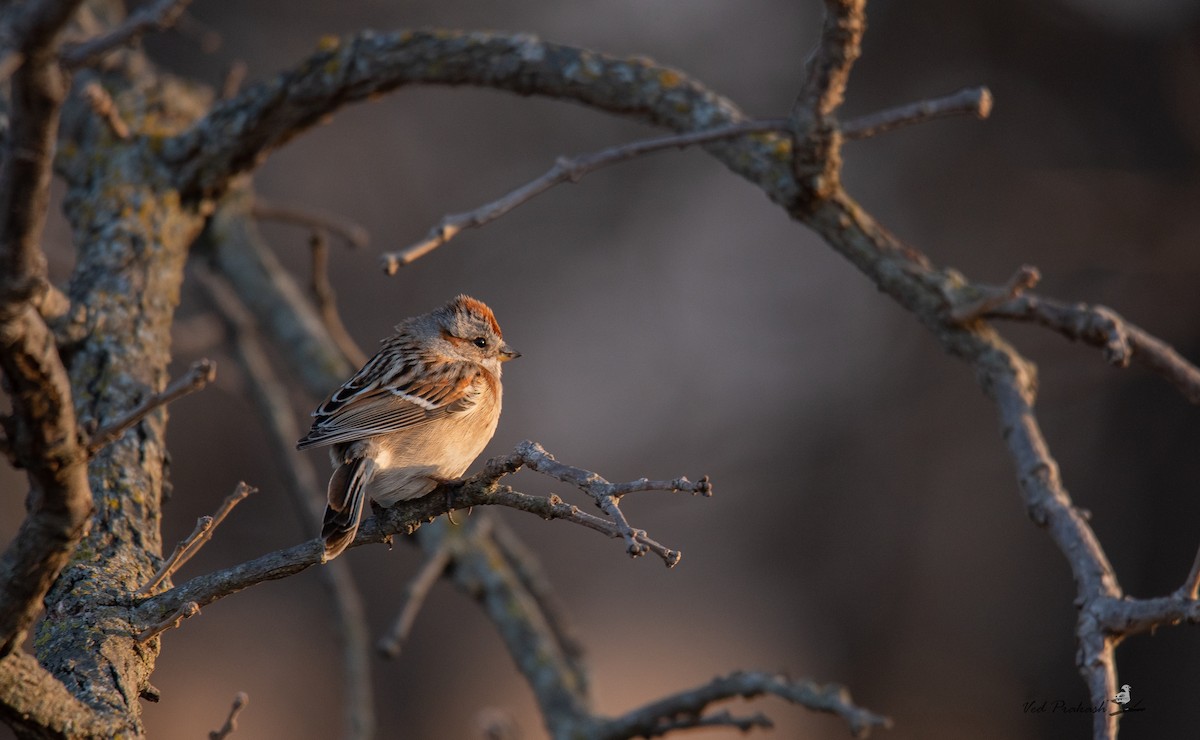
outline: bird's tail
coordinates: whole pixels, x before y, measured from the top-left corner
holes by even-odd
[[[330,560],[337,556],[354,540],[367,496],[367,487],[376,471],[374,460],[369,457],[360,457],[345,462],[337,468],[331,477],[328,488],[328,505],[325,513],[321,534],[325,542],[325,559]]]

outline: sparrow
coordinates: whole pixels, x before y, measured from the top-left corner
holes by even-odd
[[[368,497],[383,506],[423,496],[443,482],[460,477],[493,437],[502,408],[502,364],[521,355],[506,343],[491,309],[479,300],[461,294],[435,311],[404,320],[395,327],[395,334],[382,341],[380,350],[312,413],[312,428],[297,444],[299,450],[328,445],[333,471],[327,489],[328,500],[321,533],[326,561],[338,556],[354,539]]]

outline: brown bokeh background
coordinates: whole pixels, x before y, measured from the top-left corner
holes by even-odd
[[[1062,556],[1025,516],[992,410],[966,366],[944,355],[923,329],[831,250],[750,186],[698,151],[662,153],[564,186],[386,278],[376,267],[377,252],[414,242],[444,213],[472,208],[541,173],[556,158],[646,136],[651,129],[568,104],[470,89],[410,89],[344,111],[273,156],[256,178],[264,198],[341,212],[371,229],[372,247],[338,252],[331,273],[350,332],[369,348],[399,320],[465,291],[490,303],[523,358],[507,367],[505,412],[488,455],[535,438],[562,459],[616,479],[711,474],[718,494],[709,500],[646,493],[626,502],[631,521],[685,554],[677,569],[624,556],[621,545],[578,527],[501,512],[541,557],[589,650],[598,709],[613,714],[737,668],[763,669],[845,683],[859,702],[896,719],[890,738],[1061,738],[1090,734],[1090,715],[1023,713],[1024,701],[1087,701],[1074,665],[1073,586]],[[873,2],[863,56],[850,79],[846,117],[984,82],[998,101],[991,121],[943,120],[846,147],[846,184],[863,205],[903,238],[976,280],[1001,283],[1023,262],[1041,268],[1045,295],[1105,304],[1200,359],[1200,6],[1186,0],[1021,0],[1011,3]],[[219,50],[204,54],[194,34],[169,33],[146,43],[163,68],[217,85],[234,59],[259,80],[301,60],[324,34],[430,25],[517,30],[610,53],[647,55],[688,72],[758,116],[787,112],[821,19],[818,1],[611,0],[603,3],[479,3],[466,0],[318,3],[196,1],[191,13],[222,36]],[[1041,368],[1040,417],[1069,489],[1088,510],[1126,591],[1144,597],[1177,588],[1200,544],[1200,413],[1145,369],[1110,369],[1097,351],[1031,327],[1002,327]],[[335,636],[316,572],[228,597],[166,637],[154,680],[164,699],[144,709],[152,738],[200,737],[220,724],[236,690],[251,695],[236,738],[326,739],[340,728]],[[179,367],[204,354],[219,360],[219,384],[172,407],[173,497],[166,509],[165,542],[177,542],[243,478],[262,490],[240,506],[180,578],[233,564],[311,536],[292,507],[235,363],[217,345],[199,293],[186,290],[176,340]],[[488,707],[510,712],[529,739],[544,736],[532,699],[493,629],[470,600],[443,583],[435,589],[403,657],[374,664],[380,737],[471,738]],[[1186,626],[1132,639],[1118,650],[1120,677],[1149,710],[1123,721],[1123,739],[1194,735],[1200,632]],[[377,636],[391,620],[421,556],[413,547],[349,552]],[[845,738],[840,722],[768,699],[740,709],[771,714],[779,737]],[[9,541],[20,519],[24,479],[1,471],[0,541]],[[307,235],[293,228],[264,227],[282,259],[305,276]],[[66,276],[71,258],[60,223],[48,243],[57,274]],[[520,487],[585,503],[575,492],[522,473]],[[295,396],[301,424],[316,400]],[[691,737],[739,737],[714,729]]]

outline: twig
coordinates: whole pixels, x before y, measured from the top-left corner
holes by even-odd
[[[143,643],[169,629],[178,628],[184,620],[200,613],[200,607],[195,601],[184,603],[160,621],[143,630],[137,637],[138,643]]]
[[[952,321],[959,324],[966,324],[979,318],[989,311],[1014,299],[1035,287],[1040,280],[1040,273],[1036,268],[1028,265],[1022,265],[1003,287],[982,286],[974,288],[978,295],[968,300],[954,302],[951,307],[949,316]]]
[[[108,423],[93,434],[87,446],[88,455],[92,455],[109,444],[117,440],[130,428],[139,422],[147,415],[159,407],[204,388],[216,378],[216,364],[210,360],[202,359],[192,364],[187,373],[174,381],[162,393],[153,393],[117,419]]]
[[[515,453],[523,464],[536,471],[577,487],[592,497],[600,508],[610,517],[617,530],[625,540],[629,554],[634,557],[641,556],[658,545],[647,538],[644,531],[630,527],[619,506],[619,498],[625,494],[634,491],[661,490],[673,492],[682,491],[708,496],[712,496],[712,487],[707,475],[697,483],[693,483],[682,477],[671,481],[650,481],[644,478],[629,483],[613,484],[593,472],[560,463],[539,444],[527,441],[519,445]],[[680,555],[676,552],[668,551],[668,556],[661,552],[670,567],[676,564]]]
[[[209,732],[209,740],[223,740],[236,731],[237,727],[236,721],[239,714],[248,704],[249,700],[247,692],[238,692],[235,696],[230,711],[224,724],[219,730]]]
[[[253,194],[247,187],[240,187],[229,192],[222,200],[202,235],[202,240],[213,254],[216,267],[253,318],[253,325],[262,327],[262,333],[272,338],[275,347],[283,356],[285,365],[293,370],[306,390],[314,396],[322,396],[339,381],[330,382],[331,377],[348,378],[355,370],[329,336],[305,292],[264,241],[251,214]]]
[[[782,676],[759,672],[736,672],[727,676],[719,677],[704,685],[666,697],[607,721],[596,735],[608,739],[658,736],[667,731],[689,727],[704,726],[704,711],[713,703],[736,697],[750,698],[765,694],[776,696],[813,710],[836,714],[848,724],[855,737],[867,737],[873,728],[890,728],[892,720],[855,705],[846,688],[833,684],[821,685],[806,681],[793,681]]]
[[[681,148],[758,133],[786,130],[789,124],[782,118],[738,123],[704,130],[637,141],[591,153],[569,158],[562,157],[543,175],[515,189],[498,199],[471,211],[445,216],[428,234],[425,239],[399,251],[386,253],[381,258],[383,270],[393,276],[398,270],[450,241],[464,229],[480,227],[503,216],[515,208],[557,185],[566,182],[574,183],[593,171],[647,154],[673,148]]]
[[[1200,369],[1183,357],[1172,347],[1121,316],[1107,307],[1080,303],[1071,304],[1031,294],[1026,294],[989,309],[986,315],[990,317],[1034,322],[1052,329],[1069,338],[1102,348],[1107,361],[1119,367],[1126,367],[1133,359],[1163,376],[1193,404],[1200,404]]]
[[[347,359],[352,365],[361,366],[367,362],[368,358],[359,347],[344,326],[337,308],[336,295],[328,276],[328,242],[323,229],[313,229],[310,239],[311,255],[311,288],[320,314],[327,331]]]
[[[225,75],[221,90],[221,99],[226,100],[231,99],[237,95],[248,73],[248,66],[244,61],[239,59],[231,63]]]
[[[850,120],[840,125],[841,132],[845,140],[861,140],[902,127],[949,116],[966,114],[973,115],[980,120],[989,118],[993,105],[993,98],[988,87],[979,86],[961,90],[942,97],[911,103]]]
[[[173,25],[181,16],[192,0],[159,0],[159,2],[145,4],[129,15],[123,23],[104,35],[65,47],[61,55],[62,63],[69,68],[77,68],[93,64],[111,51],[137,40],[142,34],[151,29],[163,30]]]
[[[403,606],[387,635],[377,643],[377,649],[382,656],[394,659],[398,657],[410,633],[418,613],[432,588],[442,576],[451,560],[451,554],[447,544],[448,539],[443,539],[439,547],[425,559],[420,568],[406,586]]]
[[[226,282],[207,270],[198,269],[198,280],[208,293],[214,307],[220,314],[233,341],[238,359],[251,385],[250,394],[269,429],[272,451],[280,463],[292,501],[308,531],[319,531],[324,509],[316,497],[321,488],[315,471],[309,460],[295,455],[293,443],[300,436],[284,385],[276,375],[263,349],[254,319],[236,294]],[[369,639],[363,603],[347,561],[335,560],[320,570],[322,582],[329,594],[338,637],[342,648],[342,681],[345,728],[342,736],[348,740],[366,740],[374,735],[375,719],[369,650]]]
[[[193,532],[178,544],[170,556],[148,582],[134,592],[135,597],[151,594],[162,583],[194,556],[211,538],[213,532],[233,508],[245,498],[257,490],[243,482],[239,482],[234,491],[226,497],[214,515],[200,517]]]
[[[367,229],[351,219],[316,208],[304,208],[266,202],[260,197],[255,197],[250,213],[255,219],[276,221],[296,225],[315,231],[327,231],[338,236],[353,248],[364,248],[369,245],[370,235]]]
[[[125,140],[129,138],[130,134],[129,128],[121,117],[114,102],[98,81],[91,81],[84,87],[82,93],[87,100],[94,113],[106,123],[113,134],[119,139]]]
[[[1175,596],[1192,600],[1196,600],[1200,594],[1200,550],[1198,550],[1189,573],[1182,586],[1175,592]]]

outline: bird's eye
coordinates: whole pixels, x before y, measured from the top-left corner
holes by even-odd
[[[487,345],[487,339],[484,337],[477,337],[471,342],[476,346],[480,348],[485,348]]]

